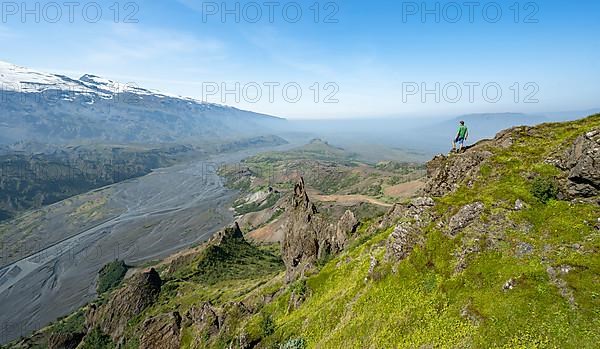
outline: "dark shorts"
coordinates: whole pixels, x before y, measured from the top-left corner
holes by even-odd
[[[455,139],[454,143],[458,144],[459,145],[464,146],[465,140],[466,139],[462,138],[459,137]]]

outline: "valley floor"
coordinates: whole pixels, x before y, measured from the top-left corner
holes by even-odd
[[[190,245],[201,243],[233,220],[230,208],[236,192],[226,188],[216,172],[215,163],[235,162],[266,149],[262,148],[221,155],[217,158],[181,164],[156,171],[146,176],[109,186],[105,188],[68,199],[53,205],[21,215],[15,220],[2,224],[3,236],[20,238],[3,246],[3,265],[0,271],[0,323],[4,324],[1,339],[7,341],[26,335],[71,312],[95,298],[95,281],[98,270],[107,263],[121,258],[134,265],[163,258]],[[31,239],[26,241],[22,235],[25,231]],[[20,248],[8,254],[11,249],[20,244]]]

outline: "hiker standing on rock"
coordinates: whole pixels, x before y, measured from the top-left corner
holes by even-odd
[[[460,125],[457,132],[455,139],[454,139],[452,151],[456,151],[459,153],[462,151],[465,146],[465,142],[467,141],[469,133],[464,121],[460,121]],[[458,143],[460,146],[458,150],[457,151],[456,147]]]

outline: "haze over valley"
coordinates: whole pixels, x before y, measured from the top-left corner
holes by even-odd
[[[600,123],[597,2],[574,4],[559,2],[460,4],[446,1],[404,2],[250,3],[140,0],[126,3],[95,2],[66,4],[24,2],[2,4],[0,16],[0,281],[0,349],[179,349],[214,348],[259,349],[357,348],[595,348],[600,339]]]

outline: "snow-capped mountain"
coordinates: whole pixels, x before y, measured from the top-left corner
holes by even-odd
[[[28,93],[42,93],[57,90],[78,94],[90,96],[97,96],[106,99],[112,99],[115,94],[124,93],[129,93],[141,96],[153,96],[163,98],[175,98],[199,104],[226,107],[226,106],[199,101],[194,99],[161,92],[142,88],[136,84],[131,82],[125,83],[114,81],[90,74],[86,74],[77,79],[73,79],[67,76],[36,71],[28,68],[19,66],[6,62],[0,61],[0,90]]]
[[[124,84],[88,74],[76,79],[61,75],[41,72],[0,61],[0,144],[32,140],[56,143],[84,140],[97,140],[119,142],[185,142],[206,141],[212,139],[235,138],[246,135],[257,135],[269,133],[269,127],[280,123],[281,119],[221,105],[208,103],[145,89],[130,83]]]
[[[83,93],[91,93],[93,91],[85,86],[82,82],[64,76],[39,72],[5,62],[0,61],[0,89],[5,90],[28,93],[39,93],[48,89],[69,90],[78,90]]]

